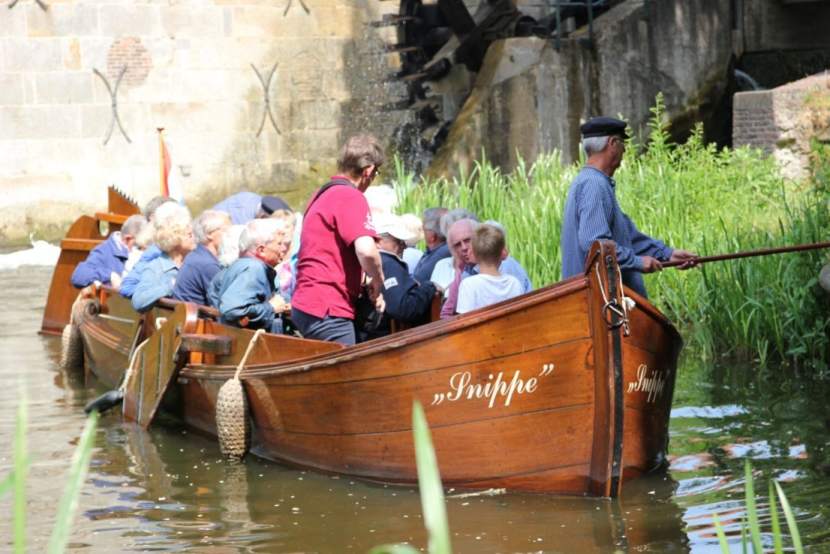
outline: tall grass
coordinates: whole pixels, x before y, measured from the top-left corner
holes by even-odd
[[[830,194],[830,155],[817,151],[814,178],[802,184],[782,179],[773,160],[760,151],[744,148],[720,150],[704,143],[702,128],[697,128],[685,145],[673,144],[662,125],[664,110],[659,96],[653,111],[647,150],[631,142],[622,165],[615,175],[619,203],[643,231],[672,245],[709,255],[766,247],[822,241],[830,228],[827,205]],[[825,294],[816,288],[818,271],[828,254],[819,251],[708,264],[692,271],[667,270],[645,278],[651,299],[681,326],[689,347],[706,361],[727,355],[765,365],[770,361],[815,369],[823,377],[828,375],[830,313]],[[454,179],[416,180],[398,163],[397,181],[402,210],[417,212],[431,206],[466,207],[483,219],[496,219],[507,227],[510,252],[522,263],[537,288],[561,279],[560,235],[562,213],[567,190],[581,164],[564,165],[556,151],[505,175],[483,159],[469,175]]]

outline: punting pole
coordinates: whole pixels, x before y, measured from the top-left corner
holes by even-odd
[[[710,256],[702,256],[693,259],[695,265],[711,262],[722,261],[741,258],[763,256],[784,253],[830,248],[830,242],[815,243],[762,249]],[[663,268],[675,267],[683,265],[686,261],[676,261],[674,262],[665,262],[661,264]]]

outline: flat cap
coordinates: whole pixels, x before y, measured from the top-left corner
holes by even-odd
[[[626,131],[626,122],[615,118],[601,116],[592,118],[585,122],[580,128],[581,133],[583,138],[606,136],[620,136],[624,138],[628,138]]]
[[[272,196],[263,196],[261,200],[261,206],[262,210],[268,214],[273,214],[277,210],[285,210],[292,211],[289,205],[285,201],[278,197]]]

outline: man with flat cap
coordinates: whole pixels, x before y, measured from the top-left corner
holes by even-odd
[[[621,209],[616,199],[614,175],[622,160],[627,136],[625,122],[611,117],[594,117],[581,126],[582,144],[588,160],[570,186],[564,210],[561,238],[562,266],[563,278],[581,274],[591,245],[596,240],[610,240],[616,242],[616,254],[625,285],[642,295],[647,296],[642,274],[662,270],[662,262],[675,261],[683,262],[680,268],[685,269],[694,265],[696,255],[689,251],[669,248],[666,244],[639,231],[633,222]]]

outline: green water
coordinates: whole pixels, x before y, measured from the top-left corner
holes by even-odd
[[[756,380],[751,369],[720,368],[704,369],[688,358],[681,369],[671,427],[672,468],[665,474],[633,482],[619,501],[512,494],[489,496],[448,492],[448,513],[456,553],[719,552],[710,514],[717,510],[733,542],[733,552],[741,552],[737,539],[743,494],[743,461],[748,456],[759,473],[755,489],[765,494],[767,475],[779,478],[794,507],[809,552],[830,552],[830,408],[826,388],[814,385],[797,387],[785,379]],[[216,553],[237,552],[320,553],[365,552],[375,544],[405,541],[424,548],[426,541],[417,492],[293,469],[249,457],[242,466],[224,463],[214,441],[193,434],[168,420],[146,432],[110,414],[101,419],[91,468],[71,537],[70,551],[84,552],[183,551]],[[42,552],[47,542],[73,448],[83,427],[82,406],[100,392],[95,384],[58,370],[59,340],[37,335],[51,271],[43,267],[0,272],[0,302],[5,316],[0,322],[0,476],[10,468],[11,440],[19,382],[24,381],[30,402],[29,446],[32,458],[29,487],[29,551]],[[0,499],[0,551],[10,550],[10,500]],[[760,499],[762,523],[769,521],[766,498]]]

